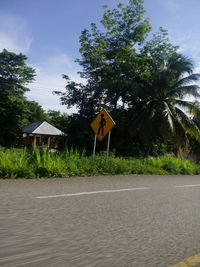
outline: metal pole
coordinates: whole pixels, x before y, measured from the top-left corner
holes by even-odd
[[[110,143],[110,139],[111,131],[109,131],[108,136],[107,150],[106,158],[107,162],[109,158],[109,151]]]
[[[95,155],[96,147],[96,143],[97,137],[95,133],[94,141],[93,154],[93,158]]]

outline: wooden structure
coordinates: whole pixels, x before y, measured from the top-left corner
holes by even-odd
[[[52,125],[45,121],[41,122],[36,122],[22,129],[23,134],[24,144],[27,146],[33,145],[33,147],[35,147],[39,144],[40,145],[45,146],[48,148],[53,148],[57,149],[58,147],[58,140],[59,136],[66,136],[66,134]]]

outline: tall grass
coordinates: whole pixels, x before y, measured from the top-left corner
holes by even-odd
[[[0,177],[13,177],[11,178],[20,177],[32,177],[33,175],[31,171],[31,165],[30,167],[28,163],[30,154],[25,150],[17,149],[5,149],[1,148],[0,151]]]
[[[156,158],[152,157],[141,159],[127,159],[120,157],[111,156],[107,163],[104,155],[98,155],[94,157],[87,157],[83,151],[81,152],[73,149],[58,153],[53,153],[43,149],[25,150],[27,149],[10,149],[0,148],[0,178],[16,178],[20,177],[25,178],[56,177],[84,176],[101,175],[132,174],[200,174],[200,167],[196,164],[188,160],[178,159],[170,155],[166,155]]]

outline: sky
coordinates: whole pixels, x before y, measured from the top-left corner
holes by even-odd
[[[103,11],[102,6],[107,5],[112,8],[119,2],[126,4],[129,0],[123,0],[119,1],[115,0],[0,0],[0,52],[4,49],[17,53],[21,52],[28,57],[27,64],[35,69],[37,75],[34,82],[28,86],[31,90],[26,95],[28,99],[36,101],[46,110],[50,109],[57,110],[70,114],[76,111],[74,108],[70,109],[60,105],[59,98],[52,93],[53,90],[65,91],[65,81],[62,77],[62,74],[66,74],[73,80],[77,82],[83,82],[77,73],[81,70],[80,66],[74,62],[76,58],[80,58],[79,49],[79,37],[83,29],[89,29],[91,22],[99,24],[102,17]],[[195,68],[195,72],[200,72],[200,21],[199,17],[200,5],[200,0],[144,0],[144,6],[147,12],[146,16],[150,18],[153,29],[153,32],[157,32],[160,26],[168,30],[171,42],[175,45],[179,45],[182,53],[193,60]]]

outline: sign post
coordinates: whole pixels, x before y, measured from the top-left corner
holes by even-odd
[[[106,158],[108,161],[109,155],[110,140],[111,130],[116,124],[112,118],[109,114],[105,109],[102,109],[95,118],[90,125],[95,134],[93,152],[93,156],[95,155],[96,145],[96,139],[98,138],[99,142],[100,140],[101,142],[108,133],[108,138],[107,151]]]
[[[95,156],[96,146],[96,142],[97,138],[96,133],[94,137],[94,141],[93,154],[93,158]]]
[[[109,158],[109,151],[110,143],[110,139],[111,131],[109,131],[108,136],[107,150],[106,157],[107,162]]]

